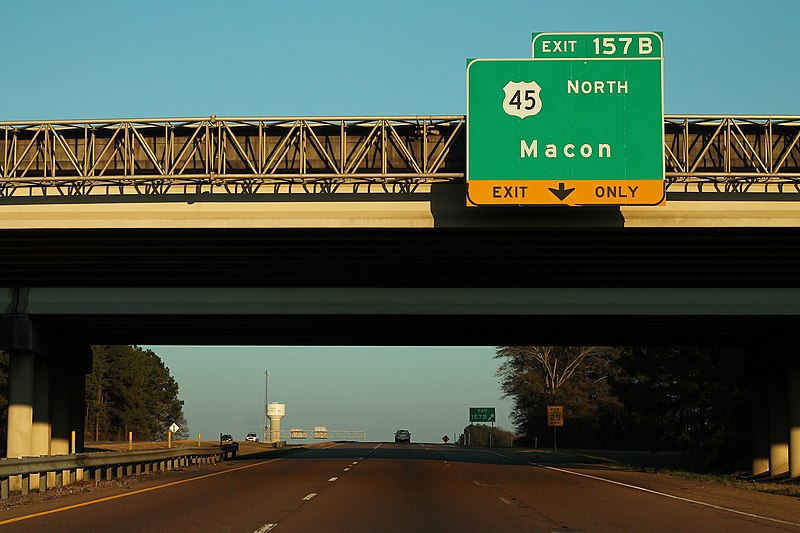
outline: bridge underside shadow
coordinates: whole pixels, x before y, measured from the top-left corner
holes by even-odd
[[[800,383],[796,378],[799,359],[791,340],[800,312],[800,231],[796,228],[537,228],[303,229],[199,229],[33,230],[0,232],[0,311],[4,316],[0,347],[12,353],[8,456],[68,453],[67,428],[81,435],[83,376],[88,370],[90,344],[307,345],[603,345],[744,344],[767,372],[755,397],[769,399],[766,408],[754,399],[754,409],[766,409],[769,428],[755,427],[754,472],[800,474]]]
[[[318,315],[114,315],[44,315],[36,317],[36,323],[42,329],[83,344],[202,345],[418,346],[584,345],[627,346],[688,345],[751,345],[773,337],[780,338],[797,323],[798,317],[776,316],[712,316],[692,315],[670,316],[614,315],[450,315],[446,314]]]

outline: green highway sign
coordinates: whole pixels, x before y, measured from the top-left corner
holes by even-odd
[[[469,410],[470,422],[495,422],[495,407],[470,407]]]
[[[557,33],[541,32],[532,34],[532,58],[567,59],[601,59],[605,58],[628,59],[663,59],[663,40],[660,34],[651,32],[633,33]]]
[[[656,33],[626,34],[560,34],[539,33],[532,36],[533,59],[474,59],[467,65],[467,160],[468,204],[477,205],[658,205],[664,203],[663,48],[661,36]]]

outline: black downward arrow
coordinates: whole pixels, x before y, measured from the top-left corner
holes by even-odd
[[[550,188],[548,189],[558,198],[562,201],[566,199],[575,189],[573,188],[566,189],[564,183],[560,181],[558,189]]]

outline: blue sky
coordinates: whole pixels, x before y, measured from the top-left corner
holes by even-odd
[[[530,36],[533,31],[662,31],[665,44],[665,113],[800,115],[797,22],[800,18],[798,0],[661,1],[635,0],[507,1],[503,2],[410,0],[400,2],[364,1],[141,1],[133,2],[37,0],[5,0],[0,6],[0,19],[5,43],[0,88],[0,121],[62,119],[210,116],[343,116],[442,115],[465,113],[465,60],[474,57],[531,57]],[[264,369],[271,370],[270,399],[288,404],[284,427],[326,425],[332,429],[365,430],[372,439],[388,439],[396,427],[407,426],[418,440],[436,440],[465,426],[468,406],[496,405],[499,424],[508,428],[509,401],[500,400],[492,348],[424,348],[154,347],[179,381],[191,432],[212,436],[224,430],[240,438],[248,431],[261,432]]]
[[[510,0],[505,2],[408,0],[398,2],[341,0],[336,2],[274,0],[213,2],[200,0],[140,1],[134,2],[5,0],[0,8],[5,47],[0,88],[0,120],[201,116],[392,115],[464,114],[465,110],[465,59],[472,57],[530,57],[530,34],[534,31],[663,31],[665,42],[665,109],[666,113],[800,114],[800,100],[795,95],[798,84],[796,25],[800,15],[800,3],[795,0],[675,0],[671,1],[573,0],[567,2]]]

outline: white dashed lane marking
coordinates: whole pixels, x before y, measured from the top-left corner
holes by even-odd
[[[304,501],[308,501],[312,499],[312,498],[316,496],[316,493],[311,493],[309,494],[303,498]]]

